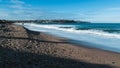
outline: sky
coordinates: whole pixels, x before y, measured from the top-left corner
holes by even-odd
[[[103,23],[101,22],[108,23],[120,23],[120,0],[0,0],[0,19],[17,20],[28,20],[45,19],[61,19],[78,20],[94,22]]]

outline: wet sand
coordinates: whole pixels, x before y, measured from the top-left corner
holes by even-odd
[[[120,53],[115,53],[106,51],[93,48],[91,48],[83,47],[82,45],[78,45],[69,43],[66,39],[52,36],[45,33],[31,31],[21,26],[13,25],[6,25],[2,27],[0,25],[0,67],[2,68],[6,67],[7,68],[13,68],[11,67],[20,68],[120,68]]]

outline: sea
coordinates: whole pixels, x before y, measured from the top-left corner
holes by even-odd
[[[34,31],[43,32],[54,35],[55,36],[61,37],[65,38],[70,39],[70,42],[78,44],[82,44],[89,47],[101,49],[114,52],[120,53],[120,23],[74,23],[58,24],[43,24],[37,23],[39,24],[31,23],[27,23],[23,25],[25,27],[29,29],[30,30]]]

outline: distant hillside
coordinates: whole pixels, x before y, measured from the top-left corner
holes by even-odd
[[[15,23],[13,21],[5,20],[0,20],[0,24],[8,24]]]
[[[61,24],[72,23],[89,23],[91,22],[81,21],[69,20],[39,20],[41,21],[37,21],[37,23],[51,23],[55,24],[53,23],[57,24]]]
[[[60,24],[73,23],[91,23],[86,21],[81,21],[69,20],[0,20],[0,23],[17,23],[15,22],[20,23],[32,23],[30,22],[35,23],[40,23],[44,24],[47,23],[56,24]]]

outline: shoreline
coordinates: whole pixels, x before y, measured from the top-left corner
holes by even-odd
[[[40,32],[53,37],[55,38],[64,39],[64,41],[65,41],[76,46],[78,46],[88,48],[100,50],[111,52],[120,54],[120,52],[117,48],[117,51],[115,48],[109,47],[106,49],[105,46],[101,45],[88,42],[76,40],[71,39],[63,37],[61,37],[58,35],[52,34],[48,32],[47,32],[36,31],[34,32]],[[33,31],[35,30],[32,30],[28,28],[24,27],[26,29],[32,31]],[[94,46],[93,47],[93,45],[94,45]],[[101,47],[102,47],[102,48],[101,49]],[[104,47],[104,48],[103,49],[103,47]]]
[[[55,26],[52,26],[48,27],[48,25],[42,26],[43,25],[30,24],[32,25],[28,24],[27,24],[23,26],[25,26],[25,27],[33,31],[42,32],[46,32],[47,34],[51,34],[55,36],[62,37],[69,39],[74,43],[74,42],[79,44],[83,43],[81,44],[86,45],[89,47],[89,46],[94,48],[105,49],[103,50],[113,51],[119,53],[120,53],[119,42],[120,39],[117,39],[119,38],[119,36],[119,35],[110,34],[106,33],[104,33],[96,31],[91,31],[87,30],[87,32],[85,31],[78,30],[77,32],[79,33],[76,33],[76,30],[72,29],[65,29],[59,28]],[[117,35],[118,37],[118,38],[117,37],[116,39]],[[40,29],[42,30],[39,30]],[[116,46],[113,46],[114,45]]]
[[[74,46],[83,47],[83,48],[88,48],[88,49],[96,49],[96,50],[105,51],[105,52],[117,53],[117,54],[120,54],[119,52],[111,51],[111,50],[105,50],[105,49],[101,49],[96,47],[91,47],[92,45],[97,45],[97,44],[93,44],[88,42],[84,42],[84,41],[77,41],[77,40],[68,39],[68,38],[60,37],[56,35],[57,36],[53,35],[46,32],[40,32],[41,33],[48,36],[53,37],[53,38],[60,39],[60,41],[66,41],[66,43],[68,43],[74,45]],[[24,27],[26,30],[32,31],[32,30],[30,30]],[[33,32],[39,32],[39,31],[33,31]],[[78,42],[80,42],[78,43]],[[86,43],[88,43],[86,44]],[[88,44],[90,44],[88,45]],[[89,45],[90,45],[90,46]]]
[[[118,68],[120,67],[120,63],[119,58],[120,60],[120,54],[98,49],[94,48],[90,48],[82,45],[77,45],[73,43],[70,43],[68,39],[62,38],[57,37],[55,36],[40,32],[31,31],[21,26],[13,25],[8,25],[1,29],[0,30],[1,34],[0,35],[0,40],[1,40],[0,44],[0,49],[2,49],[3,53],[4,54],[0,54],[0,55],[4,57],[1,58],[6,59],[10,61],[5,61],[3,59],[4,63],[3,64],[5,65],[12,66],[11,63],[14,65],[21,65],[25,67],[27,66],[35,66],[43,68],[47,66],[47,68],[67,68],[65,67],[74,68],[81,68],[79,67],[88,68]],[[32,55],[32,57],[28,56],[31,55]],[[5,63],[6,63],[8,62],[8,64],[4,64]],[[6,57],[8,58],[3,58]],[[20,60],[23,59],[25,60]],[[21,63],[24,62],[26,63]],[[41,66],[39,65],[42,64]],[[34,57],[36,58],[33,58]],[[43,59],[40,59],[41,58]],[[31,59],[33,60],[30,60]],[[16,63],[18,64],[15,64]],[[30,62],[30,65],[29,64]],[[15,66],[16,67],[18,66]]]

